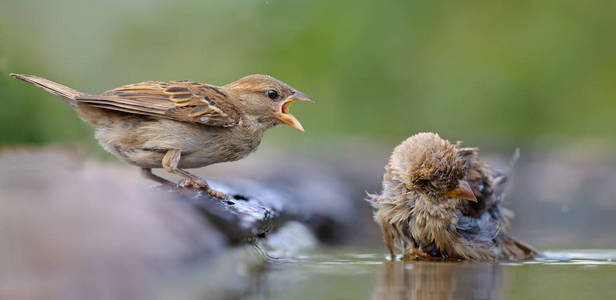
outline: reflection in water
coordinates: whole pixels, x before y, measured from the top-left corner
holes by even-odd
[[[377,284],[373,299],[417,299],[421,300],[430,299],[499,299],[503,280],[503,266],[496,264],[482,264],[426,262],[417,261],[412,263],[396,262],[387,262],[383,264],[383,274]]]
[[[613,299],[613,288],[616,284],[616,250],[544,251],[545,258],[526,262],[492,264],[445,262],[393,262],[385,260],[382,253],[351,251],[347,249],[318,248],[313,251],[299,253],[290,258],[278,259],[268,259],[265,264],[242,265],[241,260],[233,267],[229,269],[229,263],[221,262],[220,269],[214,272],[208,265],[207,274],[216,274],[221,280],[208,286],[213,288],[204,293],[202,299],[266,299],[270,300],[357,299],[409,299],[571,299]],[[203,276],[193,276],[200,278],[197,283],[200,287],[204,284]],[[211,277],[204,282],[212,283]],[[241,275],[233,277],[234,273]]]

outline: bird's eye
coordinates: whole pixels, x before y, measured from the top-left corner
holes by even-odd
[[[278,98],[279,95],[277,91],[272,89],[270,89],[266,91],[267,96],[271,99],[273,100]]]

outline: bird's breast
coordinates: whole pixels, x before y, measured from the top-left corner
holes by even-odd
[[[203,143],[202,147],[194,151],[183,153],[179,163],[179,168],[196,168],[205,166],[216,163],[231,161],[235,161],[243,158],[257,149],[261,141],[262,134],[255,134],[239,126],[230,128],[222,128],[209,135],[207,142]]]
[[[457,218],[455,214],[455,208],[448,203],[435,204],[427,201],[417,200],[413,212],[413,217],[411,229],[411,233],[414,239],[421,245],[427,245],[435,243],[438,248],[443,249],[449,249],[455,239]]]

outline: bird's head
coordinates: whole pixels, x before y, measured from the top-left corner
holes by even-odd
[[[464,156],[458,150],[455,144],[441,138],[438,134],[430,133],[419,133],[407,139],[395,149],[390,160],[390,165],[396,172],[396,176],[405,183],[407,189],[428,196],[427,198],[437,201],[444,199],[463,199],[476,202],[477,200],[465,178],[468,172],[468,165]]]
[[[285,83],[270,76],[257,74],[247,76],[224,86],[223,89],[235,96],[239,101],[238,106],[242,112],[254,120],[265,129],[281,124],[285,124],[300,131],[304,131],[303,127],[297,119],[289,113],[289,107],[292,102],[297,101],[304,101],[315,102],[312,98],[305,94],[294,89]]]

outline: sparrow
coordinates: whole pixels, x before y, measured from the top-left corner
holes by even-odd
[[[239,160],[257,149],[266,130],[282,123],[304,132],[302,125],[289,111],[290,104],[295,101],[315,102],[312,98],[281,81],[266,75],[250,75],[223,86],[219,86],[187,81],[149,81],[122,86],[98,95],[86,94],[52,81],[36,76],[11,73],[11,76],[33,84],[57,96],[72,107],[81,119],[95,127],[95,137],[103,148],[125,162],[140,167],[146,177],[163,184],[174,184],[152,173],[152,168],[163,168],[168,172],[184,178],[178,185],[200,189],[217,198],[226,199],[226,195],[210,188],[206,181],[184,170],[202,167],[216,163]]]
[[[403,259],[419,259],[438,260],[457,259],[481,261],[532,259],[540,254],[532,247],[509,236],[506,232],[512,213],[502,206],[507,174],[503,171],[494,169],[478,158],[478,148],[460,148],[460,142],[454,144],[433,133],[419,133],[408,138],[395,148],[386,166],[382,181],[382,193],[369,196],[367,200],[375,207],[374,218],[381,229],[384,240],[392,259],[396,258],[394,248],[396,244],[403,252]]]

